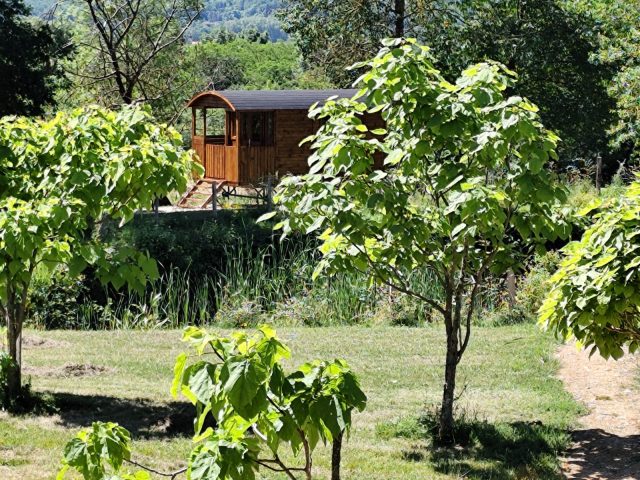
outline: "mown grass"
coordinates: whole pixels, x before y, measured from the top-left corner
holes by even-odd
[[[460,397],[458,409],[484,426],[482,438],[468,450],[460,449],[454,453],[432,450],[424,435],[388,435],[389,427],[412,418],[432,407],[440,397],[444,336],[440,326],[421,328],[384,327],[378,328],[347,327],[282,329],[278,332],[294,351],[293,364],[319,357],[344,357],[358,373],[369,400],[367,411],[354,417],[354,430],[344,450],[344,480],[379,479],[423,480],[431,478],[536,479],[557,477],[557,454],[568,441],[563,431],[574,424],[580,409],[555,377],[557,365],[553,357],[556,342],[530,325],[477,329],[459,372]],[[28,480],[53,478],[64,443],[74,432],[96,420],[116,420],[133,432],[135,457],[142,462],[169,471],[183,465],[190,448],[190,407],[181,401],[172,401],[168,394],[174,357],[182,350],[179,331],[45,332],[28,331],[24,361],[35,391],[50,391],[59,406],[59,413],[49,416],[11,416],[0,413],[0,478]],[[72,364],[105,368],[96,375],[60,377],[61,367]],[[318,478],[328,478],[329,452],[324,448],[317,453]],[[521,463],[512,461],[505,453],[516,448],[531,454],[520,455]]]

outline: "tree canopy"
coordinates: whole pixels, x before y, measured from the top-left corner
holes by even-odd
[[[92,108],[61,112],[49,120],[24,117],[0,119],[0,250],[0,313],[7,324],[9,353],[15,363],[10,384],[11,397],[15,397],[20,389],[21,335],[30,284],[36,268],[52,268],[59,265],[67,266],[69,275],[76,275],[91,264],[98,278],[119,288],[125,284],[132,288],[142,289],[147,277],[157,275],[156,263],[146,255],[126,246],[118,250],[105,249],[93,233],[94,226],[106,216],[125,222],[129,221],[138,209],[151,207],[154,200],[172,191],[184,191],[194,166],[190,153],[182,149],[181,137],[172,129],[154,124],[147,110],[128,108],[115,112]]]
[[[560,134],[563,139],[557,150],[564,165],[592,162],[600,153],[614,170],[616,157],[609,151],[607,131],[615,121],[611,112],[615,104],[606,89],[614,73],[610,65],[593,59],[599,47],[598,37],[599,25],[591,15],[569,8],[560,0],[528,0],[453,2],[442,1],[422,2],[416,0],[400,2],[403,21],[400,29],[394,24],[398,2],[387,0],[373,2],[313,0],[290,0],[284,3],[283,25],[297,43],[307,64],[322,69],[338,86],[348,86],[357,76],[357,72],[344,70],[350,65],[375,54],[382,38],[389,36],[401,37],[411,35],[447,54],[440,57],[438,66],[446,75],[453,76],[470,64],[490,59],[501,62],[519,75],[519,82],[512,87],[514,93],[529,98],[539,106],[541,118],[547,126]]]
[[[601,26],[598,37],[600,47],[594,60],[609,65],[615,72],[613,79],[608,85],[610,92],[616,103],[616,118],[611,130],[613,145],[621,150],[624,154],[632,152],[635,164],[640,156],[640,107],[638,99],[640,98],[640,29],[638,19],[640,15],[640,1],[636,0],[609,1],[595,0],[581,0],[577,2],[568,2],[571,8],[589,15],[599,22]]]
[[[593,162],[599,153],[615,169],[617,165],[610,151],[607,132],[614,120],[612,113],[615,103],[606,90],[614,73],[610,65],[594,60],[593,56],[598,50],[598,37],[599,25],[591,15],[570,9],[558,0],[534,0],[510,1],[486,1],[462,3],[459,7],[462,22],[453,22],[449,28],[432,32],[434,46],[449,53],[443,59],[442,69],[455,71],[467,64],[489,58],[500,62],[518,73],[518,83],[514,87],[515,92],[530,99],[540,107],[540,115],[545,125],[558,133],[564,141],[557,148],[564,166],[577,163]]]
[[[376,54],[384,38],[411,36],[425,38],[420,32],[437,19],[451,15],[454,10],[454,4],[445,0],[426,1],[420,0],[376,0],[363,2],[358,0],[335,1],[331,0],[284,0],[282,9],[279,14],[284,30],[293,37],[301,51],[303,58],[309,67],[319,69],[338,86],[347,87],[357,76],[357,72],[349,71],[345,68],[356,62],[364,60]]]
[[[284,178],[274,197],[283,219],[277,226],[287,234],[296,231],[318,234],[322,256],[316,272],[356,271],[369,275],[374,279],[421,300],[443,316],[447,337],[446,375],[441,412],[441,441],[452,442],[455,371],[470,339],[475,296],[488,271],[499,274],[516,265],[529,248],[568,234],[570,229],[553,213],[555,202],[564,198],[564,188],[556,184],[545,166],[555,154],[558,137],[541,125],[536,105],[521,97],[504,95],[514,84],[515,74],[498,63],[482,63],[466,68],[453,84],[447,81],[435,67],[430,50],[412,40],[390,40],[374,59],[357,66],[367,70],[356,84],[361,88],[355,98],[328,102],[312,111],[312,116],[324,123],[311,139],[313,151],[308,175]],[[442,298],[432,298],[412,288],[411,276],[414,269],[427,269],[435,275],[444,292]],[[381,114],[387,129],[368,131],[363,115]],[[384,169],[374,169],[375,158],[384,157]]]

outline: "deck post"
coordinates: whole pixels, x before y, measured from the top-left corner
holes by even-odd
[[[517,286],[516,277],[512,269],[508,269],[506,275],[506,280],[507,294],[508,302],[510,310],[514,309],[517,303]]]
[[[208,166],[207,161],[207,108],[202,108],[203,116],[203,162],[205,169],[205,177],[211,173],[207,171]]]
[[[218,215],[217,214],[217,193],[218,195],[217,188],[217,184],[214,180],[212,183],[212,211],[214,216]]]
[[[272,176],[268,175],[267,177],[266,202],[269,210],[271,210],[273,206],[272,196],[273,194]]]

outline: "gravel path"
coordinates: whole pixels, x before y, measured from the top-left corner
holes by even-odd
[[[563,471],[567,479],[610,480],[640,480],[640,390],[638,386],[640,371],[640,355],[627,355],[617,362],[613,360],[606,361],[596,354],[590,358],[587,352],[578,350],[574,344],[562,346],[557,354],[561,365],[559,375],[569,392],[588,408],[588,413],[581,418],[581,428],[572,433],[573,443],[563,462]]]

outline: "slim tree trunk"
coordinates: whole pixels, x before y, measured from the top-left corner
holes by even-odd
[[[4,309],[5,322],[7,326],[7,339],[9,356],[13,360],[13,364],[9,368],[7,373],[8,391],[7,393],[10,400],[14,400],[19,396],[21,389],[21,364],[22,342],[22,334],[23,306],[17,303],[17,299],[13,289],[8,288],[8,294],[7,303]]]
[[[598,153],[596,160],[596,171],[595,186],[598,194],[600,194],[601,189],[602,175],[602,158],[600,154]]]
[[[341,451],[342,447],[343,433],[342,431],[339,435],[334,438],[332,446],[332,453],[331,476],[331,480],[340,480]]]
[[[13,362],[9,368],[7,374],[7,393],[10,401],[16,400],[19,396],[22,389],[21,385],[22,337],[22,331],[25,315],[29,281],[20,283],[20,289],[16,289],[14,285],[7,286],[7,299],[6,304],[0,310],[4,315],[7,328],[7,333],[8,353]],[[29,274],[31,275],[34,267],[30,267]]]
[[[453,410],[455,395],[456,375],[458,360],[458,352],[459,348],[458,341],[459,317],[451,308],[452,302],[448,301],[445,317],[445,321],[447,341],[445,372],[445,378],[439,423],[438,442],[443,445],[451,445],[455,442],[454,433],[454,421]]]
[[[395,24],[394,35],[396,38],[400,38],[404,36],[405,32],[404,24],[405,20],[405,10],[406,12],[405,0],[395,0],[394,9],[394,16]]]

